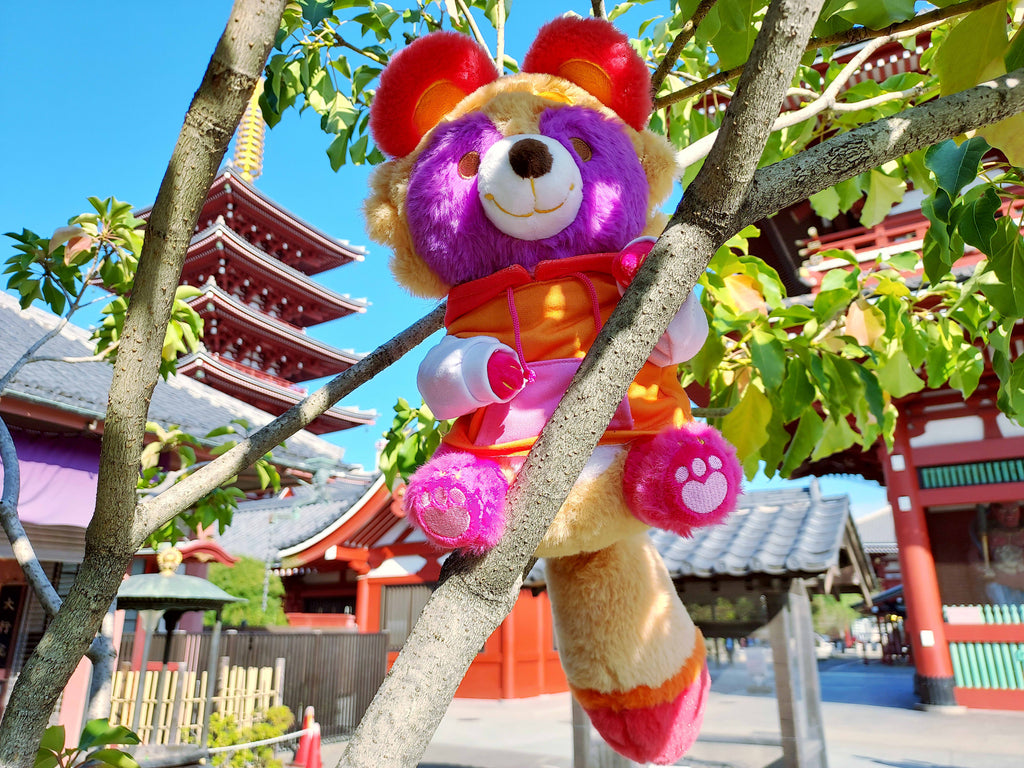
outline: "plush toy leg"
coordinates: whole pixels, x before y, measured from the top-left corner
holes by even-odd
[[[423,530],[429,540],[443,548],[458,548],[480,553],[492,548],[500,538],[505,528],[504,505],[508,482],[496,462],[477,458],[471,454],[458,452],[439,453],[410,477],[405,497],[405,508],[412,522]]]
[[[574,694],[608,744],[619,753],[639,763],[673,764],[694,742],[702,721],[709,683],[703,639],[680,602],[663,563],[646,534],[639,533],[598,552],[547,560],[547,582],[554,613],[560,658]]]
[[[623,491],[630,508],[638,518],[653,526],[686,535],[694,528],[721,522],[732,510],[741,487],[742,472],[733,447],[711,426],[694,422],[682,428],[667,430],[651,438],[636,441],[630,449],[623,474]]]

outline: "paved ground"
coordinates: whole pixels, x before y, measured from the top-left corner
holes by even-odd
[[[884,666],[875,660],[866,665],[858,658],[844,657],[819,663],[829,768],[1024,768],[1024,713],[965,711],[954,713],[916,711],[912,691],[913,668]],[[421,768],[573,768],[571,708],[568,693],[523,700],[499,701],[458,699],[453,702],[420,763]],[[690,752],[677,765],[693,768],[781,768],[782,753],[777,708],[771,680],[753,680],[744,665],[712,667],[713,686],[701,736]],[[323,751],[325,768],[337,766],[344,745],[326,744]]]

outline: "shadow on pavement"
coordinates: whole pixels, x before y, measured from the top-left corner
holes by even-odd
[[[905,760],[891,761],[883,759],[867,757],[861,758],[877,765],[895,768],[957,768],[957,766],[933,763],[924,761],[910,760]]]

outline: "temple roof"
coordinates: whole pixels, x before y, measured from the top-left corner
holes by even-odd
[[[212,185],[199,218],[199,229],[210,226],[222,214],[231,227],[252,242],[259,242],[268,253],[306,274],[312,275],[354,261],[362,261],[367,253],[363,248],[332,237],[287,210],[242,179],[238,172],[229,167],[223,169]]]
[[[333,375],[345,370],[364,356],[351,350],[340,350],[313,338],[291,325],[276,319],[239,301],[213,284],[203,286],[203,293],[190,299],[188,303],[204,320],[204,344],[210,352],[246,365],[247,356],[256,356],[259,360],[259,369],[291,382],[303,381]]]
[[[84,362],[70,363],[45,361],[26,365],[3,392],[3,409],[9,425],[41,429],[41,413],[49,420],[45,429],[81,431],[83,423],[95,423],[94,432],[101,433],[113,368],[106,362]],[[177,424],[186,432],[199,436],[239,418],[246,420],[253,428],[264,426],[274,418],[271,414],[180,374],[158,382],[152,397],[148,418],[165,426]],[[39,309],[21,310],[16,298],[0,292],[0,370],[7,370],[29,345],[54,328],[60,319]],[[340,472],[352,472],[360,468],[342,463],[343,449],[302,429],[273,451],[275,464],[311,472],[326,460]],[[62,358],[91,356],[93,352],[88,331],[68,324],[37,353]],[[222,436],[207,440],[213,446],[229,439],[233,436]]]
[[[298,327],[307,327],[357,312],[365,312],[369,302],[332,291],[311,279],[305,274],[252,245],[220,218],[192,237],[183,269],[183,281],[187,284],[202,285],[212,276],[227,293],[238,294],[248,300],[250,296],[259,296],[264,305],[263,309]]]
[[[821,496],[816,480],[812,480],[809,487],[754,491],[741,495],[735,510],[723,524],[697,529],[688,537],[664,531],[652,531],[651,537],[673,577],[700,578],[766,576],[819,576],[830,572],[837,573],[852,561],[857,565],[862,588],[870,588],[871,573],[850,516],[849,496]]]
[[[314,545],[358,516],[372,516],[377,506],[374,502],[382,491],[387,494],[382,475],[378,475],[375,479],[360,483],[339,482],[298,486],[290,495],[248,503],[237,511],[230,526],[218,539],[224,549],[236,555],[245,555],[277,564],[287,555]],[[404,521],[390,514],[392,528],[397,522],[405,526]]]
[[[178,364],[178,373],[197,378],[229,394],[243,399],[272,414],[279,415],[303,399],[307,392],[300,388],[282,385],[279,379],[244,365],[213,356],[206,352],[201,351],[181,358]],[[375,411],[365,411],[354,408],[330,408],[305,428],[311,433],[321,434],[373,423],[377,415]]]

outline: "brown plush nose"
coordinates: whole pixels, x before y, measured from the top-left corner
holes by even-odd
[[[509,159],[511,167],[518,176],[525,179],[541,177],[551,170],[553,162],[552,156],[546,145],[537,139],[527,138],[516,142],[509,152]]]

